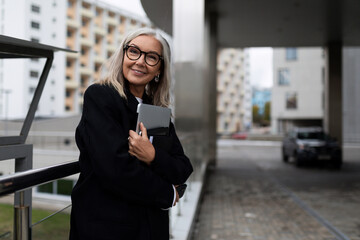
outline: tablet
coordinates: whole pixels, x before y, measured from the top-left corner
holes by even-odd
[[[146,128],[148,136],[164,136],[169,134],[169,130],[171,114],[171,110],[172,109],[163,107],[146,104],[140,103],[137,108],[138,118],[137,117],[136,131],[139,135],[140,129],[140,122],[142,122]]]

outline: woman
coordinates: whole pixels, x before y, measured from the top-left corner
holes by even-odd
[[[162,240],[169,239],[169,226],[168,209],[175,205],[179,198],[174,186],[184,183],[188,178],[192,171],[191,163],[184,153],[172,123],[170,125],[170,132],[168,136],[154,136],[150,143],[145,126],[140,123],[141,136],[135,132],[137,117],[136,109],[139,102],[166,107],[169,105],[170,67],[170,48],[165,39],[152,29],[139,29],[125,37],[119,48],[107,62],[108,74],[98,82],[90,86],[85,92],[82,117],[76,131],[76,140],[80,153],[80,177],[72,193],[72,205],[70,239],[103,240],[111,239],[138,240]]]

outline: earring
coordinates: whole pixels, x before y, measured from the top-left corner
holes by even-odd
[[[155,76],[154,80],[157,84],[159,81],[160,74],[159,74]]]

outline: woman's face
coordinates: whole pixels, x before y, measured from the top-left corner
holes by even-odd
[[[140,58],[136,60],[132,60],[128,58],[127,54],[125,52],[124,56],[123,67],[123,72],[124,78],[128,80],[129,84],[130,90],[135,87],[136,88],[141,87],[145,88],[146,85],[152,80],[153,80],[156,75],[160,74],[161,61],[154,66],[148,65],[145,61],[145,55],[143,52],[140,57]],[[142,35],[133,39],[128,45],[137,47],[140,50],[147,53],[152,52],[156,53],[161,56],[162,54],[162,48],[161,44],[158,40],[151,36]]]

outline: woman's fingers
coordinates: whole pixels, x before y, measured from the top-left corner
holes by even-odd
[[[147,134],[147,130],[142,122],[140,124],[140,129],[142,133],[141,136],[147,139],[148,138]]]

